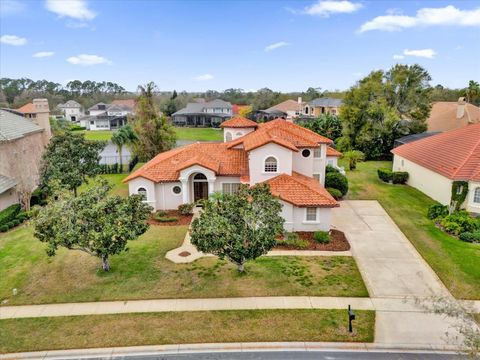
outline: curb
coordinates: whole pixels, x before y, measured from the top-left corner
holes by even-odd
[[[0,360],[37,359],[69,359],[104,358],[157,355],[167,355],[201,353],[256,352],[291,352],[295,351],[318,352],[369,352],[384,353],[457,354],[459,348],[452,346],[447,346],[411,344],[404,344],[352,343],[310,342],[255,342],[251,343],[219,343],[160,345],[104,348],[60,350],[14,353],[0,355]]]

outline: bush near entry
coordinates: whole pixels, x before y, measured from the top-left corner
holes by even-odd
[[[325,244],[330,242],[330,236],[328,232],[324,231],[318,231],[314,233],[314,240],[318,243]]]
[[[333,188],[326,188],[326,189],[335,200],[338,200],[342,198],[342,194],[340,190]]]
[[[326,174],[325,183],[325,187],[327,188],[331,188],[339,190],[342,196],[342,197],[346,195],[348,191],[348,182],[347,177],[337,172],[331,172]]]

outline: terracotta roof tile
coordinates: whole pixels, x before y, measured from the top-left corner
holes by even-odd
[[[432,105],[432,107],[429,118],[427,119],[428,131],[432,132],[437,131],[447,131],[459,128],[468,125],[469,123],[473,124],[480,123],[480,108],[469,103],[465,104],[465,109],[463,117],[457,119],[457,114],[458,102],[445,102],[437,102]]]
[[[409,143],[398,147],[392,150],[393,153],[453,180],[476,181],[480,181],[480,124],[472,124],[459,129],[453,130]]]
[[[219,126],[222,128],[228,127],[229,128],[255,128],[259,125],[257,123],[253,121],[243,117],[238,116],[231,119],[225,121]]]
[[[36,113],[36,110],[33,104],[34,103],[28,103],[17,109],[15,110],[22,113],[24,114],[35,113]]]
[[[329,146],[327,148],[327,156],[336,157],[341,157],[343,154],[337,150]]]
[[[319,182],[319,181],[293,171],[291,176],[287,174],[282,174],[264,182],[270,185],[270,189],[273,195],[278,197],[283,200],[296,206],[303,207],[336,207],[340,205],[337,202]]]

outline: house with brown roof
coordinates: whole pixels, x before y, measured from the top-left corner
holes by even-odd
[[[262,120],[266,121],[274,119],[281,118],[289,120],[292,120],[302,114],[303,108],[305,104],[299,96],[298,100],[294,100],[290,99],[286,100],[267,109],[263,110],[259,110],[255,115],[257,120]]]
[[[285,228],[289,231],[313,231],[330,229],[331,209],[339,205],[324,187],[327,153],[331,140],[283,119],[277,119],[263,124],[259,124],[244,118],[238,117],[226,121],[221,125],[224,131],[224,143],[196,143],[161,153],[123,180],[128,183],[130,194],[141,194],[154,210],[176,209],[179,205],[205,199],[214,192],[233,193],[244,183],[251,186],[261,183],[269,183],[272,194],[278,198],[282,204],[282,215],[285,220]]]
[[[392,150],[394,156],[393,171],[407,171],[409,175],[408,184],[418,189],[435,200],[445,205],[449,205],[451,201],[452,185],[454,181],[462,181],[468,183],[468,193],[463,208],[472,213],[480,213],[480,123],[478,123],[435,135],[397,147]]]
[[[460,128],[470,124],[475,124],[480,123],[480,108],[472,104],[466,102],[465,97],[460,97],[457,102],[449,102],[447,101],[435,102],[432,106],[429,118],[427,120],[428,132],[442,132]]]

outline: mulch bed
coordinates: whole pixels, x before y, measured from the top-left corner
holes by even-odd
[[[307,248],[299,248],[295,246],[285,245],[280,245],[274,248],[280,250],[307,250],[330,251],[345,251],[350,250],[350,245],[347,240],[345,234],[341,231],[333,229],[330,232],[330,242],[326,244],[322,244],[318,243],[314,240],[314,232],[296,232],[301,240],[305,240],[309,243]]]
[[[179,220],[168,222],[160,222],[154,219],[155,214],[152,214],[151,218],[147,221],[149,224],[159,226],[169,226],[188,225],[190,224],[192,219],[193,215],[183,215],[177,210],[169,210],[164,212],[166,212],[165,218],[171,217],[175,217]]]

